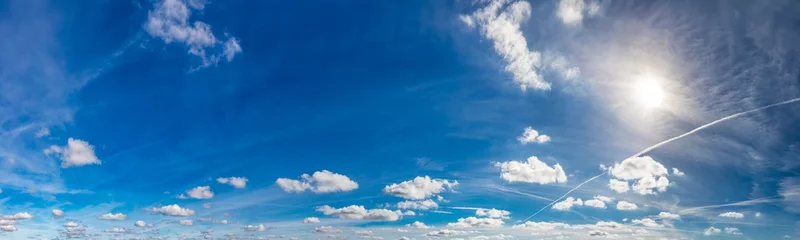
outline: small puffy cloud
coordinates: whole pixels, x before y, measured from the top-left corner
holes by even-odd
[[[503,220],[499,219],[491,218],[484,218],[468,217],[466,218],[459,218],[457,222],[453,223],[448,223],[447,226],[454,228],[470,228],[474,227],[481,228],[493,228],[500,227],[504,224]]]
[[[127,215],[120,213],[111,214],[113,213],[107,213],[98,217],[98,219],[103,220],[111,220],[122,221],[127,219]]]
[[[605,222],[607,221],[598,221],[595,225],[595,226],[603,228],[607,228],[614,229],[621,228],[623,225],[616,222],[611,221]]]
[[[635,157],[626,159],[620,163],[618,163],[609,169],[609,173],[617,179],[611,179],[609,183],[609,188],[620,193],[629,191],[628,180],[638,180],[633,186],[634,192],[641,195],[655,194],[655,191],[664,192],[669,185],[669,181],[665,176],[670,173],[664,166],[647,155],[642,157]]]
[[[725,233],[732,235],[743,235],[739,230],[738,228],[730,227],[731,228],[728,227],[724,228]]]
[[[565,211],[569,210],[574,206],[581,206],[583,205],[583,201],[579,198],[576,199],[572,197],[569,197],[564,200],[560,202],[558,202],[552,206],[552,209],[561,211]]]
[[[538,144],[549,142],[551,138],[547,135],[541,134],[536,130],[529,126],[525,128],[523,134],[517,138],[518,141],[523,144],[534,143],[540,143]]]
[[[191,209],[185,208],[183,208],[176,204],[172,204],[174,205],[169,205],[155,208],[157,207],[147,209],[152,212],[163,215],[174,216],[190,216],[195,214],[195,211]]]
[[[475,214],[478,216],[499,219],[509,219],[511,212],[504,210],[499,210],[494,208],[490,209],[486,209],[481,208],[477,209]]]
[[[179,224],[185,226],[191,226],[195,223],[194,222],[193,220],[185,219],[181,219],[183,220],[179,220]]]
[[[558,164],[556,164],[551,167],[541,161],[535,156],[530,156],[525,163],[515,160],[499,163],[495,163],[495,166],[501,169],[501,177],[509,182],[520,182],[544,184],[557,183],[563,183],[567,182],[567,177],[562,167]]]
[[[441,230],[429,232],[425,234],[425,236],[434,237],[446,237],[456,235],[465,235],[469,233],[465,231],[446,229],[441,229]]]
[[[228,184],[236,188],[241,189],[245,188],[247,183],[248,179],[243,177],[229,177],[225,178],[219,177],[221,178],[217,178],[217,182],[221,184]]]
[[[5,231],[3,232],[8,232],[17,231],[17,229],[15,225],[0,225],[0,230]]]
[[[303,220],[304,225],[305,224],[315,224],[320,223],[320,219],[316,217],[308,217]]]
[[[410,224],[406,224],[406,227],[420,229],[428,229],[429,227],[425,224],[421,222],[417,221],[414,222]]]
[[[731,218],[738,219],[742,219],[744,216],[744,214],[737,212],[727,212],[719,215],[719,217]]]
[[[280,178],[275,181],[284,191],[298,193],[306,191],[310,191],[316,193],[347,192],[358,188],[358,184],[346,176],[328,171],[328,170],[316,171],[313,175],[304,174],[301,176],[301,180],[296,180],[285,178]]]
[[[444,179],[432,179],[428,176],[421,177],[417,176],[415,179],[389,185],[382,190],[382,193],[412,200],[422,200],[431,197],[449,189],[451,190],[458,185],[458,181],[452,181]]]
[[[247,225],[242,228],[246,231],[255,232],[262,232],[267,230],[268,228],[263,225],[264,224],[260,224],[258,225]]]
[[[709,228],[705,230],[703,235],[708,236],[717,234],[721,233],[721,230],[717,228],[713,227],[709,227]]]
[[[54,218],[59,218],[63,216],[64,212],[62,210],[58,209],[52,209],[51,211]]]
[[[754,216],[757,218],[761,217],[762,214],[760,212],[756,212]]]
[[[7,216],[2,216],[3,219],[8,220],[20,220],[33,219],[34,217],[30,214],[27,212],[20,212],[15,214]]]
[[[420,201],[411,201],[409,200],[397,203],[397,208],[402,209],[410,209],[423,210],[436,209],[440,206],[436,202],[430,199],[426,199],[428,200]]]
[[[660,212],[658,216],[659,219],[666,219],[673,220],[680,219],[680,216],[681,215],[668,212]]]
[[[631,223],[635,224],[639,224],[646,227],[664,227],[664,225],[660,224],[658,224],[655,220],[648,218],[644,218],[642,219],[635,219],[631,220]]]
[[[367,210],[362,206],[353,205],[337,209],[327,205],[316,207],[316,211],[321,212],[326,215],[338,217],[342,219],[368,220],[385,221],[396,221],[404,214],[399,211],[393,211],[385,209],[371,209]]]
[[[80,226],[79,225],[79,224],[73,221],[69,221],[69,222],[63,224],[64,227],[72,228]]]
[[[606,203],[610,203],[614,201],[614,198],[600,195],[596,195],[595,194],[594,199],[602,201]]]
[[[617,210],[626,211],[630,211],[638,209],[638,207],[636,204],[625,201],[619,201],[616,206]]]
[[[187,191],[185,195],[181,195],[177,197],[183,199],[189,198],[198,199],[209,199],[214,197],[214,193],[211,191],[209,186],[199,186],[194,188]]]
[[[124,234],[135,233],[135,230],[129,228],[119,227],[114,227],[112,228],[103,230],[103,232],[110,233]]]
[[[592,1],[591,2],[582,0],[560,0],[559,4],[557,8],[556,14],[561,21],[565,24],[570,25],[576,25],[581,23],[584,18],[584,15],[593,16],[599,12],[600,8],[599,3]]]
[[[53,145],[43,151],[45,154],[49,155],[53,154],[59,156],[62,162],[61,165],[62,168],[76,167],[85,166],[83,165],[102,164],[95,154],[94,147],[85,141],[77,139],[69,138],[66,146],[59,146]]]
[[[676,176],[685,176],[685,173],[684,173],[678,169],[676,168],[672,168],[672,174]]]
[[[614,179],[610,179],[608,185],[609,189],[613,190],[618,193],[623,193],[629,191],[630,189],[629,185],[627,181],[622,181]]]
[[[330,234],[335,233],[342,233],[342,231],[340,229],[332,227],[333,226],[320,226],[314,228],[313,232],[318,233]]]
[[[143,221],[139,220],[135,222],[134,225],[134,226],[139,227],[145,227],[148,225]]]
[[[595,199],[590,199],[592,200],[588,200],[584,201],[584,205],[589,207],[605,209],[606,207],[606,205],[604,201],[599,200]]]

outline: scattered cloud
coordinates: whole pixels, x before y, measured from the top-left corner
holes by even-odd
[[[169,205],[160,207],[156,207],[148,209],[150,211],[154,213],[171,216],[190,216],[195,214],[195,211],[191,209],[185,208],[183,208],[176,204],[172,204],[174,205]]]
[[[303,220],[304,225],[305,224],[316,224],[321,222],[319,218],[315,217],[308,217]]]
[[[494,218],[484,218],[468,217],[466,218],[460,218],[454,223],[448,223],[447,226],[454,228],[471,228],[475,227],[480,228],[493,228],[500,227],[504,224],[503,220]]]
[[[62,210],[58,209],[52,209],[51,211],[54,218],[59,218],[63,216],[64,214],[64,212]]]
[[[48,136],[51,134],[50,130],[47,128],[41,128],[35,135],[36,138],[40,138]]]
[[[680,216],[681,215],[668,212],[660,212],[658,216],[659,219],[666,219],[673,220],[680,219]]]
[[[145,227],[147,226],[146,222],[139,220],[135,222],[134,225],[134,226],[139,227]]]
[[[648,218],[645,218],[641,219],[635,219],[631,220],[631,223],[635,224],[639,224],[646,227],[650,227],[652,228],[659,227],[664,227],[664,225],[660,224],[658,224],[655,220]]]
[[[501,177],[509,182],[522,182],[543,184],[558,183],[563,183],[567,182],[567,177],[562,167],[558,164],[556,164],[551,167],[541,161],[535,156],[531,156],[524,162],[514,160],[500,163],[495,163],[495,166],[501,169]]]
[[[685,176],[685,173],[676,168],[672,168],[672,174],[676,176]]]
[[[444,179],[432,179],[428,176],[420,177],[418,175],[415,179],[385,186],[382,193],[412,200],[420,200],[429,198],[442,192],[449,189],[451,190],[458,185],[458,181],[452,181]]]
[[[43,151],[48,155],[54,154],[59,156],[62,161],[61,166],[63,168],[76,167],[85,166],[83,165],[102,164],[95,154],[94,147],[85,141],[77,139],[69,138],[66,146],[59,146],[53,145]]]
[[[331,226],[320,226],[314,228],[313,232],[318,233],[330,234],[333,233],[342,233],[342,230],[335,228]]]
[[[494,208],[490,209],[486,209],[480,208],[478,209],[477,209],[475,214],[478,216],[499,219],[509,219],[510,217],[511,212],[504,210],[499,210]]]
[[[556,210],[565,211],[570,210],[574,206],[581,206],[583,205],[583,201],[579,198],[576,199],[572,197],[569,197],[564,200],[560,202],[558,202],[552,206],[552,209]]]
[[[720,213],[719,217],[731,218],[738,219],[742,219],[744,216],[744,214],[737,212],[726,212],[721,214]]]
[[[110,220],[123,221],[127,219],[127,215],[120,213],[107,213],[98,217],[98,219],[103,220]]]
[[[638,209],[638,207],[636,204],[625,201],[619,201],[616,206],[617,210],[626,211],[630,211]]]
[[[569,25],[576,25],[581,23],[584,19],[584,15],[592,16],[596,15],[600,11],[600,7],[598,3],[594,1],[589,2],[582,0],[560,0],[558,5],[556,14],[563,23]]]
[[[627,180],[637,180],[632,187],[635,193],[642,195],[649,195],[665,191],[670,183],[666,176],[670,173],[664,166],[647,155],[642,157],[636,157],[625,159],[622,163],[618,163],[609,169],[609,173],[617,179],[611,179],[608,186],[613,190],[620,193],[630,190]]]
[[[547,135],[541,134],[536,130],[529,126],[524,129],[524,130],[523,134],[517,138],[518,141],[523,144],[536,143],[542,144],[550,141],[550,137]]]
[[[192,189],[191,189],[186,192],[187,196],[182,194],[177,197],[183,199],[191,198],[194,199],[210,199],[214,197],[214,193],[211,191],[209,186],[199,186]]]
[[[738,228],[728,227],[724,228],[724,230],[725,234],[735,235],[743,235],[739,230]]]
[[[420,229],[428,229],[429,227],[425,224],[421,222],[417,221],[414,222],[410,224],[406,224],[406,227]]]
[[[622,181],[614,179],[610,179],[609,181],[608,188],[618,193],[622,193],[626,192],[630,190],[630,187],[627,181]]]
[[[411,201],[409,200],[397,203],[397,208],[402,209],[408,209],[423,210],[436,209],[440,206],[436,202],[430,199],[426,199],[428,200],[418,201]]]
[[[242,228],[246,231],[253,232],[263,232],[269,229],[262,224],[258,224],[260,225],[247,225]]]
[[[183,220],[179,220],[179,224],[185,226],[190,226],[194,225],[194,221],[193,220],[185,219],[181,219]]]
[[[589,207],[605,209],[606,207],[606,205],[604,201],[599,200],[595,199],[590,199],[592,200],[586,200],[584,203],[584,205]]]
[[[353,205],[337,209],[327,205],[316,207],[316,211],[321,212],[326,215],[338,217],[342,219],[367,220],[386,221],[397,221],[404,214],[399,211],[393,211],[385,209],[371,209],[367,210],[362,206]]]
[[[717,234],[721,233],[721,230],[717,228],[713,227],[710,227],[704,231],[703,235],[708,236]]]
[[[346,176],[328,171],[328,170],[316,171],[313,175],[304,174],[301,176],[301,180],[297,180],[282,178],[277,179],[276,182],[284,191],[298,193],[306,191],[310,191],[316,193],[346,192],[354,190],[358,188],[358,184]]]
[[[248,179],[243,177],[229,177],[225,178],[219,177],[221,178],[217,178],[217,182],[221,184],[227,184],[232,186],[238,189],[242,189],[246,187],[246,182],[247,184]]]
[[[441,229],[441,230],[429,232],[425,234],[425,236],[434,237],[445,237],[457,235],[465,235],[469,233],[465,231],[446,229]]]

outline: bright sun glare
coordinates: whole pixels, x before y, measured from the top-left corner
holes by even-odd
[[[663,91],[661,87],[654,77],[650,76],[644,76],[637,84],[635,90],[635,96],[637,101],[642,105],[648,108],[656,108],[660,106],[662,102],[664,95]]]

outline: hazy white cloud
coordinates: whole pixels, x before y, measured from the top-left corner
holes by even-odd
[[[550,83],[546,82],[538,72],[537,68],[541,67],[541,56],[539,52],[529,50],[527,41],[520,29],[520,25],[530,17],[531,13],[531,5],[526,1],[516,1],[510,4],[506,4],[510,1],[491,1],[488,5],[483,8],[478,10],[470,15],[463,15],[459,17],[464,24],[471,27],[478,27],[483,37],[492,41],[496,52],[503,58],[506,64],[505,70],[512,75],[515,83],[523,90],[530,88],[542,90],[549,90],[551,86]]]
[[[304,174],[301,176],[301,180],[297,180],[282,178],[277,179],[276,182],[285,192],[295,192],[297,193],[307,191],[307,190],[316,193],[344,192],[351,191],[358,188],[358,184],[346,176],[328,171],[328,170],[316,171],[313,175]]]
[[[111,220],[122,221],[127,219],[127,215],[120,213],[113,213],[115,214],[110,213],[106,213],[98,217],[98,219],[103,220]]]
[[[495,163],[495,166],[501,169],[501,177],[509,182],[522,182],[543,184],[556,183],[563,183],[567,182],[567,177],[562,167],[558,164],[556,164],[551,167],[541,161],[535,156],[530,156],[525,163],[515,160],[499,163],[501,162]]]
[[[194,225],[194,221],[193,220],[185,219],[181,219],[183,220],[179,220],[179,224],[185,226],[190,226]]]
[[[40,138],[48,136],[51,134],[50,130],[47,128],[41,128],[35,135],[36,138]]]
[[[187,191],[185,196],[184,194],[180,195],[177,197],[183,199],[189,198],[198,199],[209,199],[214,197],[214,193],[211,191],[209,186],[199,186],[194,188]]]
[[[211,204],[209,203],[204,203],[202,206],[207,209],[211,208]]]
[[[500,227],[504,224],[503,220],[494,218],[484,218],[468,217],[466,218],[460,218],[454,223],[448,223],[447,226],[454,228],[470,228],[474,227],[481,228],[487,228],[487,227],[491,228]]]
[[[316,211],[321,212],[326,215],[338,217],[342,219],[368,220],[387,221],[396,221],[404,214],[399,211],[393,211],[385,209],[371,209],[367,210],[362,206],[353,205],[337,209],[327,205],[316,207]]]
[[[676,176],[685,176],[685,173],[684,173],[678,169],[676,168],[672,168],[672,174]]]
[[[668,212],[660,212],[658,216],[659,219],[669,219],[671,220],[680,219],[680,216],[681,215]]]
[[[635,219],[631,220],[631,223],[635,224],[639,224],[646,227],[664,227],[664,225],[660,224],[658,224],[655,220],[648,218],[644,218],[642,219]]]
[[[2,216],[2,219],[9,220],[20,220],[33,219],[34,217],[30,214],[27,212],[20,212],[12,215]]]
[[[534,143],[545,143],[550,141],[550,137],[547,135],[541,134],[536,130],[529,126],[525,128],[523,134],[517,138],[518,141],[523,144]]]
[[[304,225],[305,224],[315,224],[320,223],[320,219],[316,217],[308,217],[303,220]]]
[[[73,221],[70,221],[65,223],[64,222],[63,226],[66,227],[72,228],[80,226],[79,225],[79,224]]]
[[[737,212],[727,212],[719,215],[719,217],[724,217],[728,218],[741,219],[744,217],[744,214]]]
[[[616,206],[617,209],[623,211],[630,211],[638,209],[638,207],[636,204],[625,201],[619,201]]]
[[[327,234],[336,233],[342,233],[342,231],[340,229],[332,227],[333,226],[318,226],[320,227],[315,227],[313,231],[316,233],[323,233]]]
[[[263,225],[264,224],[260,224],[258,225],[247,225],[242,228],[246,231],[255,232],[262,232],[267,230],[268,228]]]
[[[581,206],[583,205],[583,201],[579,198],[576,199],[572,197],[569,197],[560,202],[558,202],[552,206],[552,209],[556,210],[565,211],[569,210],[574,206]]]
[[[743,235],[739,230],[738,228],[731,227],[728,227],[724,228],[725,233],[732,235]]]
[[[458,185],[458,181],[452,181],[444,179],[432,179],[428,176],[416,177],[415,179],[385,186],[382,193],[413,200],[419,200],[431,197],[449,189],[451,190]]]
[[[15,225],[0,225],[0,230],[1,230],[6,232],[17,231],[17,229]]]
[[[703,235],[708,236],[717,234],[721,233],[721,230],[717,228],[713,227],[709,227],[709,228],[705,230]]]
[[[221,178],[217,178],[217,182],[221,184],[228,184],[236,188],[241,189],[245,188],[247,183],[248,179],[243,177],[229,177],[225,178],[219,177]]]
[[[414,222],[410,224],[406,224],[406,227],[420,229],[428,229],[429,227],[425,224],[421,222],[417,221]]]
[[[61,166],[63,168],[76,167],[94,164],[102,164],[95,154],[94,147],[85,141],[77,139],[69,138],[66,146],[59,146],[53,145],[43,151],[48,155],[55,154],[59,156],[62,161]]]
[[[54,218],[59,218],[63,216],[64,212],[62,210],[58,209],[52,209],[51,211]]]
[[[195,211],[191,209],[185,208],[183,208],[176,204],[172,204],[174,205],[169,205],[156,208],[156,207],[148,209],[150,211],[154,213],[171,216],[190,216],[195,214]]]
[[[135,230],[129,228],[119,227],[114,227],[112,228],[103,230],[103,232],[109,233],[124,234],[135,233]]]
[[[428,200],[418,201],[411,201],[409,200],[397,203],[397,208],[402,209],[412,209],[423,210],[436,209],[440,206],[436,202],[430,199],[426,199]]]
[[[510,217],[511,212],[504,210],[499,210],[494,208],[490,209],[486,209],[481,208],[477,209],[475,214],[478,216],[491,218],[500,219],[509,219]]]
[[[800,213],[800,177],[788,177],[790,178],[785,178],[780,182],[779,187],[778,194],[782,197],[784,208],[784,210],[794,213]]]
[[[761,212],[757,212],[753,215],[757,218],[761,217],[762,213],[761,215]]]
[[[560,0],[559,4],[557,8],[556,14],[563,23],[569,25],[575,25],[581,23],[584,18],[584,15],[592,16],[596,15],[600,11],[600,7],[598,3],[594,1],[574,0]]]
[[[465,235],[469,233],[465,231],[446,229],[441,229],[441,230],[429,232],[425,234],[425,236],[434,237],[446,237],[456,235]]]

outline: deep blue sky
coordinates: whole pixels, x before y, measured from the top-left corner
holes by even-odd
[[[69,2],[0,0],[0,147],[0,237],[9,239],[118,238],[260,238],[507,239],[608,238],[631,239],[794,239],[800,231],[800,102],[789,101],[800,97],[800,4],[793,1],[644,1],[564,0],[540,1],[262,1],[154,0]],[[638,156],[630,156],[652,145],[727,116],[781,102],[720,122]]]

